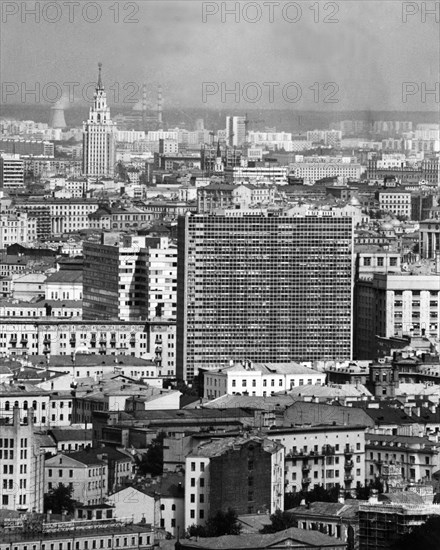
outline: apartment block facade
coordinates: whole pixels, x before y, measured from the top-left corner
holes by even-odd
[[[228,366],[230,360],[249,360],[259,363],[287,363],[293,361],[312,361],[316,359],[351,359],[352,291],[352,263],[353,219],[337,211],[314,211],[304,214],[296,214],[283,211],[272,214],[264,210],[231,210],[222,215],[188,215],[179,219],[177,344],[178,348],[178,377],[191,380],[200,368],[213,370]]]
[[[0,418],[0,464],[1,472],[0,495],[0,507],[4,509],[43,513],[44,472],[44,455],[40,451],[34,431],[33,416],[31,410],[25,421],[20,418],[20,408],[14,407],[12,419],[2,414]]]

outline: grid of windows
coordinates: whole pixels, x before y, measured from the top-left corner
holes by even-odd
[[[178,305],[178,328],[183,354],[180,369],[185,379],[191,380],[200,368],[219,368],[227,365],[230,359],[250,359],[257,362],[280,362],[351,357],[352,257],[352,217],[304,216],[300,217],[249,215],[226,216],[214,215],[190,215],[181,219],[181,236],[179,244],[185,252],[185,300]]]

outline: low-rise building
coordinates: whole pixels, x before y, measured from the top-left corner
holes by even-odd
[[[186,457],[185,472],[185,529],[194,524],[204,524],[211,513],[232,508],[239,514],[265,510],[270,513],[284,508],[284,448],[281,444],[262,437],[251,436],[249,437],[233,437],[203,442]]]
[[[367,433],[365,447],[366,480],[373,480],[378,477],[386,480],[389,473],[390,464],[397,470],[403,480],[411,482],[428,482],[432,480],[434,474],[440,467],[440,444],[432,442],[426,437]]]
[[[310,385],[320,385],[325,383],[325,374],[296,363],[254,363],[249,361],[235,363],[225,368],[204,373],[204,398],[216,398],[226,394],[237,395],[265,396],[287,391],[297,386]]]

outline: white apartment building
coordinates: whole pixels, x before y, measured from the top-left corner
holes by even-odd
[[[342,131],[338,130],[316,130],[307,131],[307,140],[314,143],[318,143],[323,142],[324,145],[335,146],[340,145],[342,137]]]
[[[240,147],[246,140],[246,116],[226,116],[226,142],[228,146],[235,146]]]
[[[0,485],[0,508],[10,510],[43,513],[44,475],[44,455],[40,450],[34,431],[34,425],[32,415],[27,416],[27,423],[20,419],[19,409],[15,407],[10,423],[2,423],[0,442],[0,466],[2,474]]]
[[[311,490],[316,485],[321,485],[328,490],[338,484],[348,490],[365,483],[365,426],[336,425],[331,426],[325,417],[322,425],[315,425],[273,428],[268,433],[268,437],[281,443],[286,448],[285,471],[285,492],[297,492],[301,490]]]
[[[398,215],[405,216],[409,218],[411,217],[411,192],[393,189],[395,190],[384,190],[378,192],[378,197],[380,209]]]
[[[174,376],[176,371],[176,330],[175,321],[161,319],[154,322],[135,323],[119,321],[90,321],[67,319],[52,319],[40,320],[2,319],[0,333],[0,353],[6,356],[41,355],[52,356],[68,356],[70,361],[71,354],[76,352],[101,356],[103,360],[115,355],[126,356],[118,359],[118,363],[128,357],[135,358],[152,359],[164,376]],[[113,356],[113,368],[119,366]],[[129,369],[125,374],[131,376]]]
[[[24,423],[29,422],[32,415],[32,420],[35,426],[47,427],[52,426],[61,427],[71,425],[72,401],[72,397],[68,392],[64,395],[51,396],[51,392],[36,387],[30,384],[8,385],[1,384],[0,387],[0,410],[3,417],[8,419],[8,423],[12,422],[13,416],[17,407],[20,421]]]
[[[50,234],[57,234],[75,232],[90,227],[89,214],[97,211],[99,203],[97,199],[90,199],[88,200],[79,198],[39,199],[32,198],[24,202],[19,202],[16,209],[25,210],[28,212],[37,211],[37,217],[39,211],[46,208],[49,210],[50,224]]]
[[[146,139],[146,135],[145,131],[127,130],[117,130],[116,135],[116,139],[118,142],[133,143],[137,141]]]
[[[287,391],[295,387],[306,385],[323,385],[325,381],[325,373],[314,370],[296,363],[276,363],[260,364],[244,361],[219,370],[204,373],[204,398],[214,399],[223,395],[248,395],[261,397]]]
[[[86,505],[94,505],[103,503],[108,491],[107,482],[107,463],[94,452],[88,453],[86,449],[70,455],[59,454],[45,460],[45,475],[44,482],[45,494],[51,489],[56,488],[60,483],[73,489],[72,498]]]
[[[11,188],[23,187],[24,183],[24,163],[19,154],[8,154],[4,153],[0,155],[0,189],[2,188],[6,189]]]
[[[265,183],[269,182],[281,185],[287,184],[287,178],[288,168],[284,166],[256,166],[254,167],[244,166],[225,168],[224,172],[226,181],[230,183],[236,184],[245,180],[255,183],[259,180]]]
[[[359,179],[362,172],[361,164],[356,162],[352,158],[340,157],[300,157],[295,162],[290,164],[289,167],[292,175],[298,178],[303,178],[305,182],[314,183],[320,179],[330,177],[339,177],[343,179]]]
[[[146,138],[147,141],[154,142],[159,142],[160,139],[167,140],[171,140],[177,142],[179,141],[179,134],[178,130],[166,131],[162,129],[155,131],[148,131]]]
[[[28,214],[24,212],[19,212],[15,213],[8,213],[0,214],[0,248],[4,249],[9,246],[16,243],[21,243],[31,242],[35,240],[37,236],[36,231],[36,219],[28,216]]]
[[[248,139],[249,143],[256,145],[266,145],[270,143],[277,142],[283,142],[292,140],[292,134],[285,132],[268,132],[248,131]]]
[[[85,259],[84,282],[84,317],[89,319],[98,318],[108,318],[126,320],[152,319],[156,318],[175,319],[176,315],[177,272],[177,246],[166,237],[130,236],[124,237],[120,244],[115,245],[114,238],[111,236],[100,245],[87,243],[84,249]]]

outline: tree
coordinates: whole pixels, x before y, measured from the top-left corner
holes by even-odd
[[[361,500],[368,500],[369,496],[371,495],[371,491],[374,489],[378,491],[378,493],[384,493],[384,488],[383,484],[377,476],[374,480],[370,480],[369,484],[364,486],[359,485],[356,489],[356,499]]]
[[[285,530],[291,527],[297,527],[298,525],[294,515],[291,513],[277,509],[274,514],[270,515],[271,524],[265,526],[260,532],[261,534],[274,533],[280,531]]]
[[[339,483],[333,488],[328,490],[320,485],[316,486],[310,491],[301,491],[294,493],[285,493],[285,509],[293,508],[299,506],[303,500],[308,503],[315,502],[337,502],[340,488]]]
[[[76,502],[72,497],[73,492],[73,488],[60,483],[57,487],[49,490],[49,492],[44,495],[44,512],[51,510],[53,514],[73,513]]]
[[[440,547],[440,516],[430,517],[423,525],[415,527],[411,532],[404,535],[394,542],[392,546],[392,550],[413,550],[421,548],[424,550],[438,550]]]
[[[226,512],[219,510],[214,516],[210,516],[204,526],[196,525],[191,525],[186,532],[187,537],[217,537],[225,535],[239,535],[243,526],[238,521],[238,516],[235,510],[229,507]]]
[[[137,469],[139,474],[144,475],[150,474],[153,476],[157,476],[163,474],[163,443],[165,436],[165,432],[161,431],[151,443],[146,453],[142,457],[141,459],[137,459]]]

